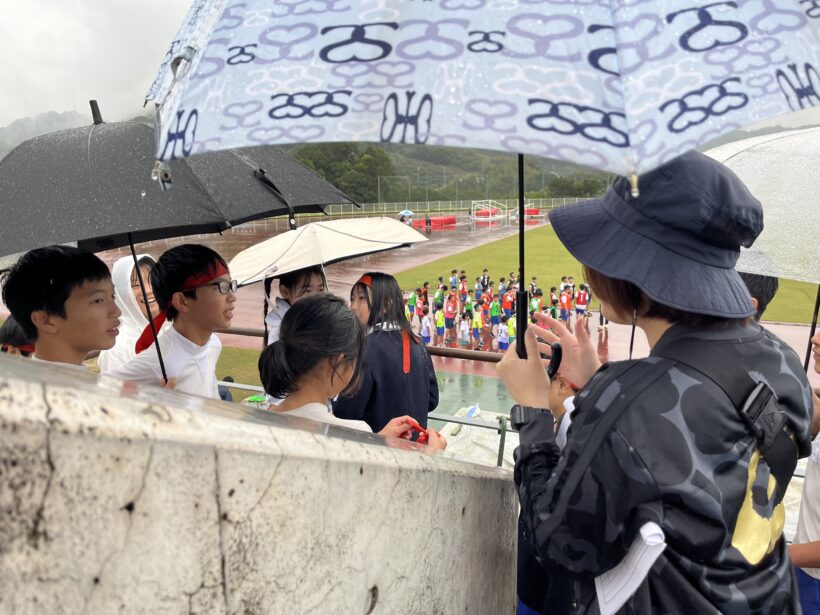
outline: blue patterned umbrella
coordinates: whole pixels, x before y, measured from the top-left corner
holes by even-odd
[[[171,47],[147,98],[158,103],[158,159],[167,160],[213,150],[251,145],[301,142],[352,141],[447,145],[517,152],[519,164],[520,275],[524,279],[523,153],[563,160],[632,177],[635,194],[638,176],[722,134],[757,121],[820,103],[820,0],[397,0],[377,3],[365,0],[196,0]],[[518,352],[522,357],[526,318],[519,318]]]
[[[360,0],[199,0],[195,1],[147,97],[160,104],[160,137],[156,156],[165,160],[211,150],[262,144],[328,141],[421,143],[482,148],[537,155],[573,162],[625,175],[645,172],[721,134],[772,116],[820,103],[820,1],[812,0],[407,0],[385,3]]]

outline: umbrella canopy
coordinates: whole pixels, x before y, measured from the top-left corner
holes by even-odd
[[[408,210],[402,210],[399,215],[404,216],[413,216],[414,214],[412,211]]]
[[[173,185],[164,192],[150,174],[155,144],[153,128],[137,122],[100,124],[43,135],[20,144],[0,161],[0,206],[5,220],[0,230],[0,256],[41,246],[76,241],[80,247],[96,251],[127,245],[129,232],[137,242],[190,234],[219,232],[243,222],[290,212],[320,212],[327,204],[352,202],[342,192],[297,161],[271,146],[242,150],[227,150],[172,163]],[[268,184],[254,176],[262,168]]]
[[[710,150],[705,153],[732,169],[763,204],[766,225],[751,248],[742,250],[736,268],[740,271],[820,284],[820,243],[817,239],[817,232],[820,227],[820,174],[816,171],[820,156],[820,127],[778,133],[737,141]]]
[[[268,239],[237,254],[229,263],[231,273],[241,286],[261,281],[268,277],[277,277],[293,271],[316,265],[326,265],[348,259],[428,241],[425,236],[397,220],[386,218],[365,218],[361,219],[348,219],[311,223]]]
[[[820,24],[809,1],[763,0],[704,2],[689,0],[610,2],[443,0],[436,2],[404,2],[376,7],[366,0],[331,3],[208,0],[199,3],[199,17],[182,33],[189,60],[183,60],[161,103],[158,157],[164,161],[204,151],[263,143],[358,141],[437,144],[503,150],[565,160],[625,175],[644,173],[717,136],[762,119],[820,103]],[[167,84],[167,62],[158,79]]]

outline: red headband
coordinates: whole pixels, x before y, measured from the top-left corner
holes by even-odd
[[[357,282],[357,284],[361,284],[371,288],[372,285],[372,277],[369,275],[363,275]]]
[[[182,287],[179,292],[184,292],[191,291],[208,283],[217,278],[229,273],[226,267],[218,261],[213,263],[205,270],[191,276],[185,280]],[[150,323],[144,329],[137,341],[135,345],[135,351],[138,354],[151,346],[154,342],[153,332]],[[158,334],[167,319],[168,310],[171,306],[169,302],[169,305],[153,318],[154,329]]]
[[[9,343],[3,343],[1,348],[2,352],[9,352],[14,349],[15,349],[23,353],[33,354],[35,351],[35,346],[32,344],[26,344],[16,345]]]

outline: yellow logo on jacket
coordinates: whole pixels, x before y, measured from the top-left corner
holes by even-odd
[[[745,497],[737,519],[731,543],[751,565],[756,565],[767,555],[772,553],[782,534],[785,521],[785,509],[782,501],[774,507],[773,498],[777,489],[777,484],[764,459],[762,464],[759,450],[755,450],[750,459]]]

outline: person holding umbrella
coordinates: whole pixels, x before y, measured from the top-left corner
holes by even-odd
[[[364,274],[351,289],[350,307],[368,331],[367,343],[363,357],[361,386],[353,395],[340,397],[333,402],[333,414],[339,418],[363,420],[377,433],[393,418],[406,414],[411,416],[426,429],[428,413],[438,406],[438,385],[432,361],[425,347],[416,337],[403,313],[402,293],[397,281],[389,274],[373,272]]]
[[[750,246],[764,226],[761,205],[731,171],[699,153],[689,153],[642,177],[640,196],[630,196],[629,181],[620,177],[601,199],[563,207],[548,214],[557,236],[585,268],[585,274],[608,319],[642,328],[652,349],[648,358],[601,365],[584,327],[576,327],[577,339],[558,321],[539,315],[526,335],[527,359],[510,350],[499,365],[499,372],[517,404],[510,415],[520,434],[515,473],[523,520],[540,564],[580,580],[575,597],[580,613],[597,612],[599,607],[623,613],[800,613],[792,569],[782,532],[785,514],[782,499],[798,458],[809,454],[810,388],[798,356],[786,345],[751,319],[755,312],[748,291],[734,268],[741,246]],[[562,346],[561,373],[578,387],[564,449],[557,447],[553,426],[559,414],[545,411],[551,385],[538,354],[551,350],[535,338]],[[654,543],[642,575],[619,567],[632,544],[648,545]],[[629,589],[615,602],[598,589],[604,572]]]
[[[218,253],[202,245],[184,244],[168,250],[160,256],[151,274],[151,279],[159,313],[153,320],[154,329],[159,331],[167,320],[172,324],[159,337],[159,344],[168,380],[164,380],[158,356],[154,351],[147,351],[154,343],[151,327],[146,327],[135,344],[136,357],[126,365],[108,372],[112,376],[141,383],[168,386],[185,393],[220,399],[215,371],[222,345],[214,331],[230,327],[236,296],[237,282],[231,279],[227,264]]]
[[[158,312],[150,282],[150,274],[155,265],[153,257],[138,254],[138,262],[146,289],[146,296],[141,292],[133,257],[129,255],[118,259],[112,267],[112,279],[115,289],[115,301],[122,313],[120,320],[119,334],[113,348],[101,351],[97,361],[101,373],[105,374],[125,366],[136,357],[135,343],[149,323],[148,305],[152,307],[154,315]]]

